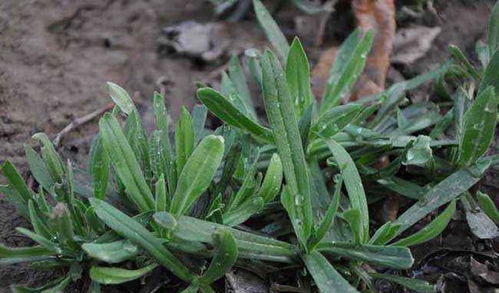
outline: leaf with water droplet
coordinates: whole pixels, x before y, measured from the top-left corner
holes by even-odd
[[[293,199],[290,204],[294,204],[295,198],[299,196],[304,198],[299,200],[301,204],[295,207],[294,217],[299,218],[303,224],[298,227],[303,231],[296,231],[303,246],[306,247],[307,239],[311,236],[313,218],[312,213],[309,176],[297,119],[292,99],[288,88],[288,84],[285,78],[283,69],[279,61],[271,51],[267,50],[262,60],[263,88],[263,93],[265,105],[265,109],[273,132],[277,149],[282,162],[285,177],[289,193]]]
[[[325,112],[332,107],[338,105],[343,97],[351,90],[357,80],[358,77],[363,70],[366,62],[365,56],[370,50],[372,46],[374,35],[373,31],[369,31],[361,38],[359,38],[360,31],[356,30],[341,46],[335,63],[331,69],[330,75],[323,98],[323,102],[320,109],[321,114]]]
[[[458,164],[461,166],[466,166],[472,164],[486,152],[492,142],[495,132],[495,128],[497,120],[497,115],[499,99],[499,95],[496,95],[494,88],[490,86],[481,92],[471,106],[466,112],[464,116],[464,121],[463,132],[460,138]]]
[[[153,209],[154,203],[152,193],[147,183],[136,156],[135,155],[116,118],[108,112],[101,119],[99,123],[102,142],[104,148],[110,159],[119,178],[126,188],[128,198],[142,211],[147,211]]]
[[[175,215],[179,215],[187,212],[194,203],[209,186],[222,160],[224,149],[224,141],[223,137],[215,135],[209,135],[203,139],[190,156],[178,177],[177,187],[171,201],[170,212]]]
[[[407,247],[399,246],[392,246],[376,245],[362,244],[362,245],[346,242],[326,242],[318,245],[317,250],[321,252],[344,257],[353,260],[361,261],[390,268],[401,269],[410,268],[414,261],[410,251]]]
[[[288,55],[290,47],[284,35],[279,28],[279,27],[269,12],[261,2],[260,0],[253,0],[254,9],[256,16],[268,39],[280,56],[281,60],[285,61]]]
[[[116,103],[122,112],[129,114],[133,111],[136,110],[135,106],[131,98],[127,92],[127,91],[118,85],[112,82],[107,82],[108,90],[108,92],[113,101]]]
[[[91,267],[90,272],[90,278],[93,280],[102,284],[120,284],[134,280],[139,278],[143,276],[151,271],[158,266],[156,264],[152,264],[145,267],[135,270],[131,270],[113,267]]]
[[[105,243],[84,243],[81,248],[91,257],[97,260],[109,263],[119,263],[132,258],[136,256],[139,251],[137,246],[133,244],[128,240],[120,240],[115,242]]]
[[[417,232],[405,238],[399,240],[392,245],[399,246],[412,246],[420,244],[430,240],[442,233],[447,226],[451,219],[455,211],[456,207],[456,202],[452,201],[444,211],[431,222],[426,226]]]
[[[231,233],[227,230],[222,230],[217,232],[212,236],[214,237],[215,249],[214,255],[210,264],[207,269],[199,279],[199,282],[208,285],[214,282],[224,276],[226,272],[228,272],[236,262],[238,254],[237,245],[235,240]]]
[[[413,205],[394,221],[394,224],[400,225],[400,229],[396,233],[393,238],[401,233],[439,207],[453,200],[462,194],[479,181],[481,176],[476,176],[482,173],[490,166],[491,160],[488,158],[482,158],[475,164],[469,167],[458,170],[440,182],[428,191],[419,202]]]
[[[321,293],[334,293],[338,292],[345,293],[359,293],[356,289],[350,285],[348,281],[344,278],[336,270],[320,252],[316,251],[312,251],[311,253],[303,255],[302,257],[307,269],[310,273]]]
[[[296,112],[298,117],[300,117],[307,107],[313,102],[314,98],[312,92],[310,81],[310,70],[308,61],[303,47],[298,38],[295,38],[292,43],[287,59],[286,68],[286,76],[290,93],[294,102]]]
[[[359,234],[361,243],[367,241],[369,234],[369,214],[366,196],[359,173],[354,162],[348,153],[343,147],[333,140],[331,139],[325,141],[338,165],[347,190],[352,208],[357,209],[360,214],[360,222],[361,224]]]
[[[197,97],[213,114],[228,124],[248,132],[259,141],[270,142],[273,140],[272,133],[268,128],[262,126],[256,121],[239,110],[233,103],[220,93],[210,88],[202,88],[197,91]]]

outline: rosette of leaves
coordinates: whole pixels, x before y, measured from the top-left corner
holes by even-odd
[[[393,272],[411,267],[413,260],[409,247],[433,239],[443,231],[456,209],[456,201],[461,201],[472,211],[476,210],[470,189],[489,166],[498,163],[498,158],[487,154],[497,117],[497,57],[495,41],[498,30],[492,17],[488,48],[479,47],[484,68],[475,68],[454,48],[453,60],[434,71],[394,85],[380,94],[342,105],[363,69],[372,41],[372,33],[354,32],[341,46],[323,97],[317,99],[311,92],[308,60],[298,38],[290,45],[261,3],[254,0],[256,13],[277,54],[267,49],[262,55],[254,49],[247,52],[247,66],[256,83],[260,85],[268,123],[257,117],[244,68],[236,57],[232,58],[227,73],[223,73],[220,91],[205,87],[197,90],[197,96],[204,106],[196,106],[191,113],[183,108],[172,137],[164,99],[159,93],[154,95],[155,128],[149,135],[144,129],[138,112],[128,93],[116,84],[108,83],[110,96],[118,106],[99,121],[100,131],[92,144],[87,171],[75,170],[70,163],[64,164],[46,135],[34,135],[42,144],[39,153],[26,146],[26,153],[35,184],[29,188],[11,163],[5,162],[1,167],[8,184],[0,188],[32,224],[32,230],[18,229],[38,244],[24,248],[0,247],[0,264],[27,262],[43,268],[63,267],[66,275],[42,287],[29,290],[59,292],[72,281],[88,276],[92,281],[90,289],[97,293],[102,285],[119,284],[148,276],[154,270],[165,269],[184,282],[183,292],[214,292],[213,284],[234,266],[266,272],[292,265],[306,268],[307,274],[299,279],[304,291],[315,287],[321,292],[357,292],[363,288],[375,290],[374,279],[388,280],[419,292],[434,292],[433,286],[421,280],[405,278],[401,273],[383,273],[387,267]],[[396,193],[411,200],[411,206],[394,220],[375,228],[369,212],[369,205],[385,198],[388,193]],[[409,103],[405,92],[436,77],[445,102]],[[497,221],[497,210],[488,196],[479,192],[476,203],[492,221]],[[217,130],[204,128],[208,110],[224,122]],[[402,234],[424,217],[436,214],[433,220],[418,232]],[[390,157],[390,163],[380,168],[375,165],[381,157]],[[454,80],[466,81],[455,91]]]

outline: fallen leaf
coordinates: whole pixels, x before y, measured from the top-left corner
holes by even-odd
[[[484,213],[480,211],[476,211],[466,210],[466,219],[469,225],[471,232],[476,236],[481,239],[492,239],[499,236],[499,232],[498,228],[492,220]]]
[[[231,289],[232,291],[229,290],[228,292],[241,293],[245,293],[260,292],[264,293],[269,291],[268,288],[269,287],[266,282],[258,277],[254,274],[245,270],[239,269],[230,272],[226,274],[226,279],[227,287]]]
[[[395,37],[393,53],[391,60],[393,62],[407,65],[411,64],[426,54],[430,48],[435,38],[441,33],[441,27],[436,27],[414,26],[416,27],[402,29],[398,30]]]
[[[474,276],[481,280],[493,285],[499,285],[499,273],[489,269],[487,265],[476,261],[472,256],[470,260],[471,271]]]
[[[266,44],[264,36],[254,24],[250,22],[212,22],[202,23],[194,21],[185,21],[164,28],[163,33],[158,40],[159,47],[169,53],[173,52],[194,59],[200,59],[206,62],[215,62],[224,56],[237,55],[243,52],[248,48],[263,48]]]

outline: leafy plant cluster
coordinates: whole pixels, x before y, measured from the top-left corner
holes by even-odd
[[[246,51],[247,67],[262,90],[268,126],[257,116],[244,71],[238,59],[232,57],[227,73],[223,73],[220,92],[202,85],[196,92],[201,104],[190,113],[183,108],[172,138],[163,96],[155,92],[153,102],[156,127],[148,136],[136,108],[126,91],[114,83],[108,83],[109,94],[117,106],[99,120],[100,131],[91,145],[88,172],[82,172],[60,158],[48,137],[40,132],[32,137],[41,143],[39,153],[26,144],[25,150],[31,173],[38,185],[30,189],[14,166],[8,160],[0,168],[9,185],[0,185],[0,191],[16,204],[19,212],[32,223],[32,229],[16,228],[35,242],[36,246],[19,248],[0,246],[0,264],[26,263],[42,269],[65,268],[65,275],[41,288],[13,287],[14,292],[59,292],[78,279],[91,278],[89,292],[100,292],[101,285],[119,284],[144,277],[161,266],[186,283],[183,292],[214,292],[212,285],[234,266],[270,272],[290,264],[305,268],[297,277],[299,285],[308,291],[333,292],[375,291],[374,280],[387,280],[420,292],[433,292],[434,288],[426,282],[384,272],[384,267],[398,270],[409,269],[413,263],[410,247],[435,238],[445,229],[460,202],[471,215],[481,208],[488,220],[477,225],[496,225],[499,215],[494,203],[485,193],[469,191],[489,167],[499,163],[499,157],[486,154],[494,136],[499,100],[496,90],[499,86],[499,5],[495,5],[489,28],[489,43],[476,46],[483,67],[474,67],[455,46],[450,48],[453,59],[436,70],[392,86],[382,93],[342,105],[362,71],[373,40],[373,34],[355,31],[341,46],[323,97],[319,101],[312,95],[308,60],[298,38],[290,45],[260,1],[254,0],[255,11],[276,52]],[[376,228],[368,207],[395,192],[413,204],[393,221]],[[441,102],[409,103],[404,93],[431,79],[436,79]],[[438,212],[440,207],[445,207],[427,226],[415,233],[407,233],[408,229],[424,217]],[[214,131],[204,128],[208,111],[225,123]],[[388,161],[379,168],[380,157]]]

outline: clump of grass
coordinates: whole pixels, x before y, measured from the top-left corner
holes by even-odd
[[[22,248],[0,247],[0,264],[26,263],[43,269],[65,268],[65,275],[41,288],[14,287],[15,291],[60,292],[71,282],[90,277],[90,292],[99,292],[101,285],[119,284],[142,278],[162,266],[184,282],[183,292],[214,292],[212,285],[235,265],[243,267],[249,265],[265,270],[291,264],[306,268],[307,273],[299,282],[305,288],[317,288],[321,292],[357,292],[363,288],[375,290],[374,279],[388,280],[419,292],[434,292],[433,286],[424,281],[381,272],[385,268],[399,270],[411,268],[413,260],[409,247],[431,240],[442,232],[450,220],[460,200],[470,213],[482,207],[493,226],[499,213],[488,195],[478,192],[476,201],[469,190],[489,167],[499,162],[498,157],[485,155],[493,139],[497,116],[499,78],[498,26],[492,16],[488,45],[478,45],[482,68],[475,68],[456,47],[450,47],[453,59],[433,72],[396,84],[378,95],[364,98],[354,103],[339,105],[342,98],[348,95],[362,70],[372,42],[372,34],[353,33],[341,48],[321,104],[311,92],[307,57],[298,38],[290,46],[259,2],[255,0],[259,17],[278,55],[267,49],[263,54],[251,50],[247,66],[261,87],[269,126],[259,121],[241,64],[237,58],[232,59],[219,91],[206,87],[198,89],[197,95],[202,104],[190,113],[183,108],[172,142],[164,97],[156,93],[153,100],[157,128],[150,134],[146,133],[135,105],[125,90],[113,83],[108,83],[110,96],[117,106],[99,120],[100,131],[92,143],[87,173],[74,169],[70,162],[64,163],[47,136],[41,133],[33,137],[41,143],[40,153],[26,145],[26,154],[31,172],[38,185],[34,190],[29,188],[12,164],[6,160],[1,169],[8,182],[0,188],[32,224],[32,229],[17,228],[19,232],[37,242],[35,246]],[[368,206],[395,192],[414,203],[395,220],[375,228]],[[406,91],[436,77],[444,101],[436,104],[428,102],[412,104],[405,99]],[[426,216],[436,212],[446,206],[424,229],[412,234],[402,233]],[[204,128],[207,110],[225,123],[214,131]],[[390,157],[390,163],[381,169],[373,167],[381,157]],[[250,218],[259,225],[240,226]]]

